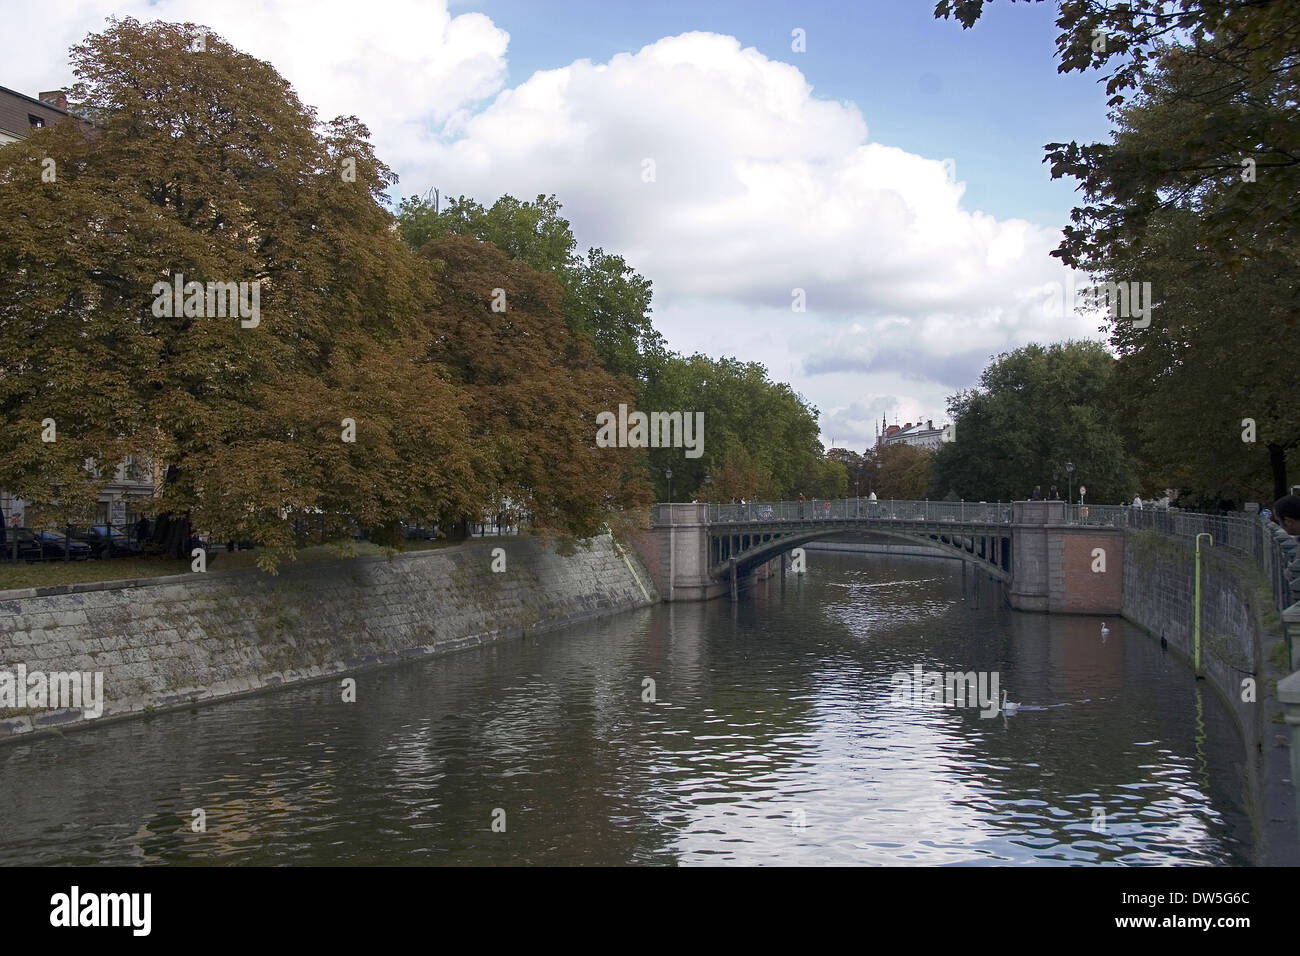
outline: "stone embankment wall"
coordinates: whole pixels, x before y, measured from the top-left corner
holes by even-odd
[[[0,671],[95,672],[104,674],[104,718],[177,707],[380,664],[416,658],[659,602],[653,583],[633,551],[602,535],[565,556],[527,536],[492,539],[435,551],[289,564],[275,577],[256,569],[220,570],[157,579],[0,592]],[[0,739],[85,721],[81,710],[11,710],[0,710]],[[505,550],[505,571],[493,572],[493,548]]]
[[[1275,616],[1266,583],[1251,559],[1241,554],[1206,546],[1202,549],[1201,662],[1204,675],[1232,706],[1252,742],[1249,727],[1257,722],[1258,707],[1241,701],[1243,678],[1258,678],[1267,652],[1265,622]],[[1165,637],[1169,645],[1189,659],[1194,659],[1195,601],[1195,549],[1193,540],[1167,537],[1154,532],[1130,531],[1125,533],[1123,615],[1157,637]]]

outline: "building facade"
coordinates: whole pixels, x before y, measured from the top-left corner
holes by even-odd
[[[905,444],[932,450],[937,449],[943,440],[944,425],[935,427],[933,420],[928,420],[923,424],[909,422],[902,426],[894,425],[885,427],[877,442],[878,447],[892,445]]]

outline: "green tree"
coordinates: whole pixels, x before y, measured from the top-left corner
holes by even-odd
[[[887,498],[907,500],[919,500],[930,496],[932,463],[935,453],[919,447],[902,443],[881,446],[873,452],[864,469],[872,477],[871,488],[879,498]]]
[[[969,500],[1006,500],[1027,498],[1036,484],[1046,492],[1055,483],[1066,498],[1067,483],[1087,485],[1089,501],[1126,501],[1138,485],[1120,430],[1121,418],[1114,382],[1116,362],[1101,344],[1089,342],[1070,342],[1046,347],[1033,345],[1001,355],[982,372],[979,387],[949,397],[948,410],[955,424],[955,440],[941,445],[934,457],[930,497],[955,496]],[[1067,477],[1066,462],[1074,464],[1073,478]]]
[[[1061,71],[1110,68],[1107,81],[1116,128],[1112,143],[1055,143],[1045,146],[1053,177],[1077,178],[1084,197],[1053,256],[1110,281],[1149,282],[1157,304],[1151,327],[1139,330],[1121,316],[1111,320],[1112,340],[1123,361],[1125,393],[1135,404],[1133,430],[1146,481],[1167,481],[1200,497],[1280,495],[1288,488],[1288,459],[1300,445],[1300,427],[1291,413],[1296,378],[1282,344],[1296,332],[1300,293],[1293,277],[1300,266],[1300,128],[1294,116],[1300,93],[1300,22],[1292,0],[1135,0],[1123,4],[1059,3],[1057,48]],[[940,0],[935,16],[954,16],[969,28],[979,18],[985,0]],[[1246,418],[1257,421],[1257,444],[1240,442]]]
[[[563,289],[562,312],[570,332],[588,338],[606,369],[614,375],[627,376],[641,385],[666,356],[664,343],[651,321],[651,283],[631,269],[622,257],[597,248],[589,249],[585,257],[576,253],[577,244],[568,221],[561,216],[561,206],[555,196],[539,195],[533,202],[522,202],[507,194],[487,208],[463,195],[436,209],[429,197],[410,197],[401,203],[398,223],[400,236],[416,250],[432,239],[456,235],[470,236],[497,247],[507,256],[553,276]]]
[[[704,413],[705,439],[702,457],[686,459],[680,449],[650,449],[649,458],[658,495],[666,494],[665,468],[672,467],[675,496],[683,500],[704,495],[731,499],[717,490],[706,491],[705,476],[716,477],[735,447],[743,447],[757,474],[757,484],[749,498],[780,499],[794,498],[802,491],[811,496],[813,484],[822,493],[837,495],[845,479],[842,466],[828,467],[819,439],[818,412],[784,384],[770,381],[764,365],[697,354],[687,357],[673,355],[664,361],[649,381],[643,401],[646,408]]]

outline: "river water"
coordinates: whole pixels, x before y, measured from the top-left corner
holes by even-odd
[[[357,702],[344,704],[337,680],[0,748],[0,864],[724,864],[1228,864],[1253,862],[1254,844],[1241,787],[1242,743],[1219,700],[1183,663],[1124,621],[1086,618],[1023,614],[1005,609],[992,582],[964,584],[957,562],[809,551],[808,574],[759,582],[740,602],[665,605],[530,638],[357,675]],[[987,718],[975,708],[925,706],[895,693],[892,675],[922,670],[995,672],[1021,711]]]

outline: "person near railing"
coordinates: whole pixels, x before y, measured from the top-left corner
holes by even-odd
[[[1277,499],[1273,507],[1273,520],[1292,536],[1300,536],[1300,496],[1289,494]]]

